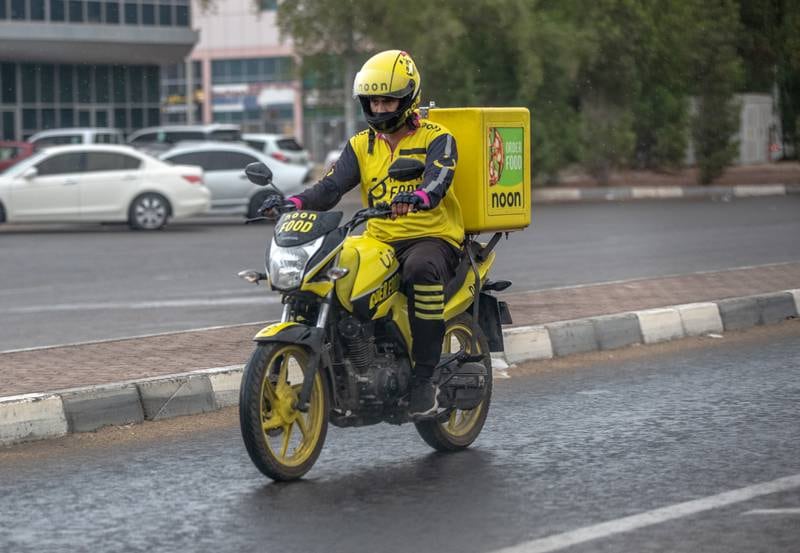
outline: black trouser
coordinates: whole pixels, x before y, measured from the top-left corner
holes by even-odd
[[[445,300],[445,288],[449,280],[453,278],[460,256],[457,249],[444,240],[435,238],[422,238],[392,243],[401,266],[401,274],[405,292],[408,298],[408,307],[413,344],[412,352],[415,362],[414,374],[419,377],[429,378],[440,359],[445,327],[443,315]]]

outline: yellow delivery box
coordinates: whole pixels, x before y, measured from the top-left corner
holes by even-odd
[[[525,108],[429,108],[428,120],[441,124],[451,131],[457,142],[458,161],[452,186],[461,207],[466,232],[474,234],[488,232],[522,230],[531,224],[530,112]]]

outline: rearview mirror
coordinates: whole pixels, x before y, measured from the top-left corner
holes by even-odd
[[[38,175],[38,169],[35,167],[31,167],[27,169],[20,175],[22,179],[30,180],[34,178]]]
[[[412,158],[405,158],[401,157],[392,163],[388,171],[390,177],[395,180],[403,182],[417,179],[421,177],[425,170],[425,166],[422,162]]]
[[[271,182],[273,174],[267,165],[261,162],[254,162],[247,165],[245,169],[245,173],[248,179],[253,183],[259,186],[268,186]]]

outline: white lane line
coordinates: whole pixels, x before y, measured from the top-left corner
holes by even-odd
[[[756,509],[752,510],[742,513],[744,515],[800,515],[800,508],[776,508],[774,509]]]
[[[695,500],[684,502],[626,517],[518,544],[514,546],[497,550],[493,553],[545,553],[560,550],[590,541],[623,533],[675,519],[749,500],[761,496],[789,490],[800,486],[800,473],[782,478]]]
[[[189,299],[133,302],[102,302],[70,303],[55,304],[9,308],[4,309],[5,314],[23,314],[72,311],[124,309],[133,310],[140,309],[219,306],[234,305],[257,305],[265,303],[271,304],[280,303],[280,298],[276,296],[262,296],[257,298],[253,296],[234,298],[216,298],[212,299],[204,298]]]

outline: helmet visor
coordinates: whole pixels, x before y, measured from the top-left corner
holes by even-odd
[[[415,85],[414,80],[404,75],[395,74],[379,69],[371,69],[367,68],[359,71],[354,80],[353,93],[353,97],[364,96],[385,96],[395,98],[401,98],[413,92]]]

